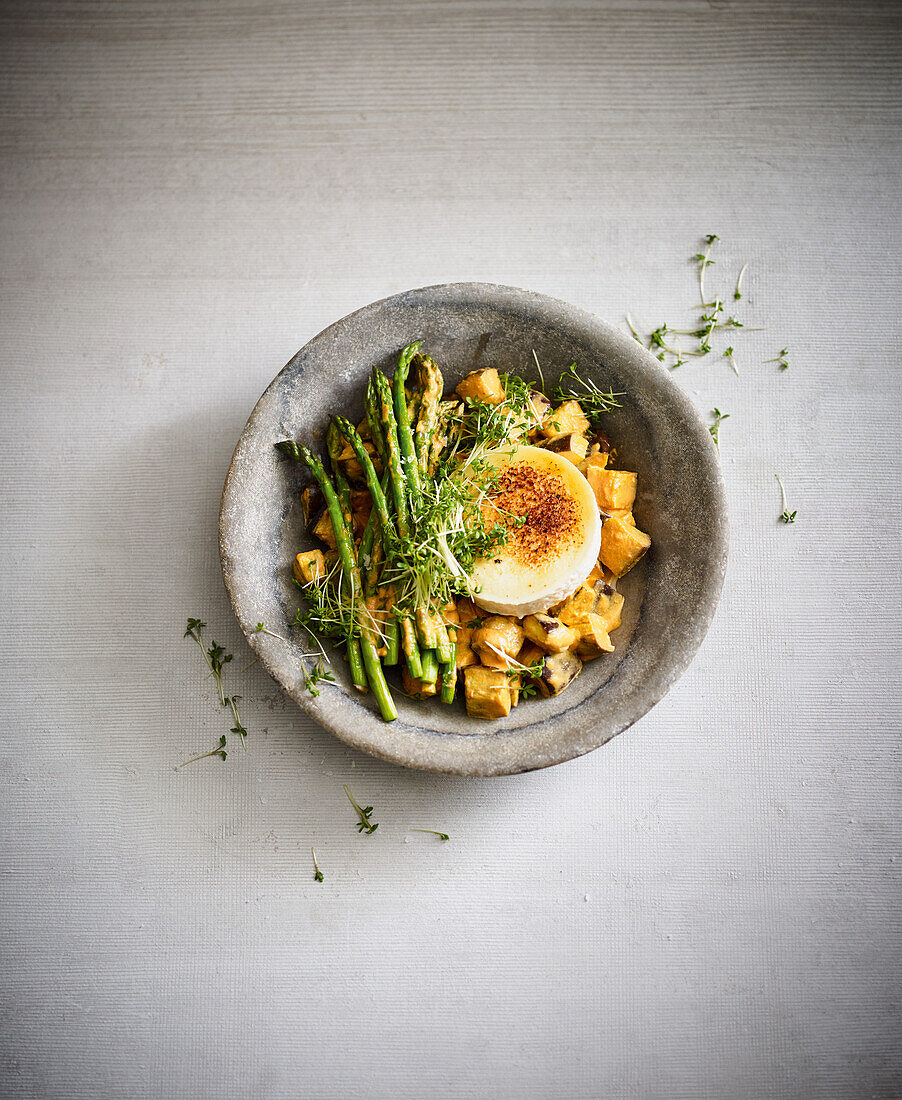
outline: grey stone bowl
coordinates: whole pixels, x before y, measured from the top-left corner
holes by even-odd
[[[222,574],[240,626],[265,668],[307,713],[345,742],[383,759],[414,768],[473,776],[498,776],[551,766],[596,749],[644,715],[666,692],[690,662],[706,632],[719,599],[728,551],[728,521],[718,453],[698,412],[661,365],[632,339],[582,310],[537,293],[491,284],[457,283],[411,290],[366,306],[325,329],[296,354],[259,399],[237,444],[224,487],[219,521]],[[335,684],[323,684],[317,698],[305,691],[303,673],[309,639],[291,626],[300,596],[290,581],[293,555],[312,544],[303,529],[298,498],[304,471],[278,455],[272,444],[289,436],[320,447],[330,415],[338,410],[356,421],[362,417],[362,393],[372,365],[392,369],[400,347],[419,338],[442,368],[449,389],[476,366],[491,365],[537,380],[534,351],[550,384],[572,361],[602,388],[625,392],[621,408],[607,415],[606,428],[618,452],[618,465],[640,474],[635,519],[654,539],[651,551],[620,585],[626,599],[623,624],[614,634],[615,652],[587,664],[581,676],[558,698],[523,701],[504,721],[469,720],[462,704],[418,703],[394,691],[400,718],[391,724],[383,723],[370,696],[355,693],[342,658],[334,655]],[[260,620],[286,640],[255,631]]]

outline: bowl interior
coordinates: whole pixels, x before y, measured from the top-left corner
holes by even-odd
[[[719,597],[727,550],[726,508],[719,462],[711,438],[696,411],[654,358],[623,334],[573,306],[529,292],[483,284],[453,284],[415,290],[372,304],[334,324],[306,345],[280,373],[258,402],[236,448],[223,493],[220,530],[223,573],[240,625],[268,671],[318,721],[348,743],[397,763],[431,770],[476,775],[508,774],[556,764],[597,747],[645,713],[678,677],[701,642]],[[288,436],[320,448],[330,416],[337,411],[357,422],[363,417],[362,392],[373,364],[392,370],[401,346],[419,338],[443,371],[447,392],[471,369],[488,365],[538,381],[538,361],[548,385],[573,361],[584,378],[623,394],[621,407],[608,414],[604,425],[617,452],[617,466],[639,472],[639,492],[634,509],[637,524],[652,536],[652,551],[618,585],[625,597],[623,624],[614,634],[615,652],[585,665],[582,675],[558,698],[525,701],[500,723],[468,719],[461,701],[450,708],[437,701],[415,702],[396,690],[398,721],[383,724],[370,697],[354,692],[344,660],[336,655],[331,669],[337,680],[314,698],[304,689],[304,653],[311,651],[310,639],[290,626],[300,601],[290,578],[294,554],[314,544],[303,528],[299,498],[304,471],[278,455],[272,444]],[[254,631],[259,620],[290,642]]]

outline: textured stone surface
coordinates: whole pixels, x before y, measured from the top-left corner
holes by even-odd
[[[725,498],[717,451],[693,405],[654,358],[621,332],[571,305],[528,291],[482,284],[452,284],[412,290],[368,306],[328,327],[301,350],[271,384],[254,409],[235,452],[223,493],[220,534],[223,574],[243,632],[267,669],[314,718],[348,743],[389,760],[419,768],[473,775],[509,774],[556,764],[598,747],[643,715],[666,691],[690,661],[704,635],[719,598],[726,561],[728,534]],[[461,698],[451,709],[437,701],[415,702],[396,691],[399,720],[384,724],[370,699],[353,691],[343,659],[332,662],[338,683],[312,698],[303,685],[305,638],[290,642],[255,631],[261,619],[276,633],[289,636],[298,596],[290,581],[294,553],[313,544],[303,532],[297,502],[301,471],[272,449],[278,439],[295,438],[317,449],[332,413],[349,411],[355,421],[363,417],[362,394],[373,363],[390,370],[401,346],[418,338],[443,369],[448,390],[475,366],[492,366],[537,380],[534,352],[550,385],[572,361],[596,385],[625,395],[605,421],[621,467],[639,472],[636,522],[653,537],[652,551],[621,583],[626,600],[623,626],[615,634],[616,651],[586,665],[581,676],[559,697],[526,701],[500,722],[475,721],[466,715]]]
[[[0,138],[2,311],[0,493],[0,712],[0,1095],[5,1100],[347,1100],[646,1100],[837,1100],[900,1097],[901,646],[899,545],[902,499],[899,279],[902,275],[900,25],[897,0],[503,0],[33,0],[0,5],[3,57]],[[728,411],[720,436],[732,536],[722,600],[695,660],[652,711],[600,750],[543,771],[483,781],[398,767],[348,747],[297,706],[247,650],[221,579],[217,523],[223,479],[248,413],[282,364],[333,319],[406,288],[471,279],[533,288],[622,326],[623,317],[690,328],[698,289],[689,257],[709,231],[721,236],[708,286],[724,292],[747,261],[736,376],[717,356],[690,363],[672,375],[703,416]],[[226,760],[173,767],[216,744],[230,724],[195,646],[182,638],[186,615],[200,615],[236,658],[226,671],[250,735]],[[360,837],[341,784],[376,809],[377,833]],[[782,474],[798,521],[784,527],[774,473]],[[407,831],[415,824],[450,832],[450,842]],[[789,371],[764,362],[789,346]],[[326,875],[313,881],[311,843]]]

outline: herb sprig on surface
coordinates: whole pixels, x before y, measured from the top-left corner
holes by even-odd
[[[431,829],[415,827],[411,827],[411,831],[426,833],[435,835],[437,837],[442,841],[450,841],[450,835],[446,833]]]
[[[311,851],[314,869],[314,881],[321,883],[324,881],[324,876],[318,864],[315,849],[311,846]]]
[[[206,647],[202,633],[207,624],[197,618],[188,618],[184,637],[189,637],[197,644],[216,683],[220,704],[231,709],[234,724],[229,731],[241,737],[241,745],[246,749],[247,730],[243,725],[239,716],[238,705],[241,699],[240,695],[226,695],[223,682],[223,669],[234,657],[214,640]],[[226,740],[224,736],[218,748],[185,762],[189,763],[211,756],[218,756],[225,761],[227,754],[225,750]]]
[[[778,518],[787,525],[795,522],[797,514],[797,510],[789,511],[785,489],[782,480],[779,475],[774,474],[780,488],[783,509],[782,513]]]
[[[783,371],[787,370],[789,366],[788,357],[788,348],[782,348],[779,355],[771,359],[765,361],[765,363],[778,363],[779,369]]]
[[[704,236],[705,249],[689,258],[697,265],[700,318],[697,325],[686,327],[676,327],[665,323],[649,329],[646,335],[639,331],[630,314],[626,314],[626,322],[635,340],[652,352],[661,363],[672,369],[685,365],[690,358],[702,358],[715,351],[715,338],[726,329],[747,329],[746,323],[727,313],[723,298],[717,294],[709,298],[705,283],[706,271],[716,263],[711,254],[715,244],[720,242],[719,235],[711,233]],[[743,298],[743,280],[748,269],[747,263],[740,268],[731,297],[736,302]],[[732,346],[722,353],[735,374],[739,374],[733,350]],[[684,346],[681,337],[696,341],[693,346]],[[781,369],[786,369],[788,364],[781,362]]]
[[[709,427],[709,431],[719,450],[719,428],[722,421],[730,417],[730,413],[722,413],[716,406],[713,411],[713,422]]]
[[[370,835],[376,831],[378,824],[371,821],[371,816],[374,811],[372,806],[362,807],[353,796],[347,784],[344,784],[344,790],[347,797],[357,814],[359,819],[356,827],[359,833]]]
[[[176,770],[203,759],[211,757],[218,757],[223,761],[227,758],[226,743],[226,738],[224,734],[220,738],[218,746],[212,750],[199,754],[176,766]]]

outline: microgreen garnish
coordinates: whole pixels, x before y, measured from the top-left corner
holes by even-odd
[[[719,450],[719,429],[721,422],[729,417],[730,413],[723,413],[715,407],[713,411],[713,422],[709,427],[709,431]]]
[[[282,635],[272,631],[265,626],[263,621],[257,623],[255,629],[257,633],[263,633],[280,640],[290,643],[289,640]]]
[[[223,690],[222,671],[223,667],[233,659],[233,655],[225,651],[224,647],[212,640],[210,647],[205,647],[202,637],[202,630],[207,624],[196,618],[188,618],[184,637],[190,637],[197,643],[216,682],[221,706],[228,706],[228,701]]]
[[[705,238],[707,246],[704,253],[697,253],[691,259],[699,264],[698,276],[699,280],[699,285],[700,303],[703,307],[711,304],[706,301],[704,285],[706,269],[715,263],[710,257],[711,249],[714,243],[721,239],[715,234],[708,234]]]
[[[781,492],[781,496],[783,511],[779,519],[786,524],[790,524],[795,522],[797,514],[797,510],[789,511],[785,489],[782,481],[779,475],[775,474],[775,477],[779,485]]]
[[[311,851],[314,868],[314,881],[321,883],[324,881],[324,876],[318,864],[318,863],[315,851],[311,846]]]
[[[775,362],[779,364],[779,369],[783,371],[787,370],[789,366],[788,359],[788,348],[782,348],[779,355],[771,359],[765,361],[765,363],[771,363]]]
[[[743,264],[738,275],[733,296],[734,300],[739,300],[742,298],[741,287],[742,280],[749,264]]]
[[[562,373],[550,395],[554,401],[577,400],[590,421],[596,419],[603,414],[621,406],[617,398],[626,395],[622,392],[604,391],[591,380],[583,378],[578,372],[575,361]]]
[[[224,761],[227,757],[227,752],[225,748],[226,742],[226,738],[224,734],[220,738],[218,746],[208,752],[202,753],[185,761],[181,764],[177,765],[176,770],[205,758],[212,757],[218,757]]]
[[[717,295],[709,297],[705,288],[705,276],[707,269],[715,263],[711,255],[714,244],[721,239],[715,234],[709,234],[704,237],[705,250],[692,255],[691,260],[698,265],[698,286],[701,312],[698,323],[683,328],[661,323],[656,327],[649,326],[647,336],[640,332],[630,315],[626,314],[626,323],[634,339],[652,352],[658,360],[672,369],[683,366],[689,358],[702,358],[715,351],[715,339],[723,330],[747,328],[746,323],[735,316],[726,314],[723,298]],[[748,264],[743,264],[739,271],[732,294],[732,299],[737,302],[743,298],[742,283]],[[739,373],[732,346],[722,354],[735,373]],[[680,337],[688,337],[695,341],[694,346],[684,347]],[[781,363],[781,370],[788,366],[784,359]]]
[[[438,837],[442,841],[446,841],[450,840],[450,835],[446,833],[431,829],[413,827],[410,831],[415,831],[425,833],[432,834]]]
[[[359,819],[356,826],[358,832],[370,835],[378,829],[378,824],[371,821],[370,816],[373,812],[373,806],[361,807],[354,797],[346,783],[343,788]]]
[[[241,699],[240,695],[226,696],[224,689],[222,674],[224,666],[233,660],[233,655],[213,640],[208,648],[204,642],[202,632],[207,625],[198,618],[188,618],[184,636],[193,639],[200,649],[208,667],[216,682],[219,700],[222,706],[231,708],[234,724],[229,731],[242,737],[242,746],[246,749],[247,730],[241,722],[237,705]],[[218,748],[193,759],[200,759],[218,754],[223,760],[227,757],[224,750],[225,736]]]

